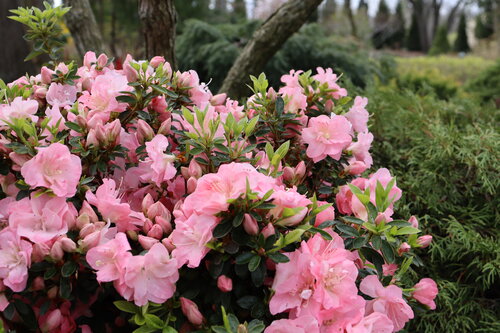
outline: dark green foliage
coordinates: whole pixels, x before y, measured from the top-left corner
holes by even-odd
[[[420,41],[420,35],[418,27],[418,20],[415,14],[413,14],[411,23],[406,40],[406,48],[410,51],[421,51],[422,49]]]
[[[450,51],[450,46],[447,35],[447,28],[444,26],[440,26],[437,31],[436,35],[434,38],[432,46],[429,52],[430,55],[437,55],[447,53]]]
[[[233,13],[234,17],[238,20],[245,20],[247,15],[246,12],[246,5],[244,0],[233,0],[233,5],[232,3],[233,9]]]
[[[440,290],[436,303],[438,309],[421,314],[416,311],[416,318],[408,328],[408,332],[499,332],[499,314],[498,316],[500,271],[500,223],[498,190],[500,186],[500,135],[494,109],[480,106],[470,99],[455,98],[448,101],[439,100],[432,96],[420,96],[410,92],[401,93],[391,88],[378,88],[367,93],[370,100],[369,109],[373,114],[372,130],[376,139],[373,149],[375,164],[389,168],[396,176],[404,195],[396,211],[404,216],[414,214],[420,217],[420,226],[435,237],[427,255],[423,253],[426,267],[419,275],[429,276],[438,282]]]
[[[183,24],[185,20],[192,18],[203,20],[209,15],[210,11],[209,4],[210,6],[210,0],[192,0],[188,1],[184,0],[175,0],[175,8],[177,12],[180,25]]]
[[[461,16],[460,17],[457,34],[457,37],[454,44],[454,51],[459,52],[466,52],[470,51],[470,47],[468,41],[467,32],[466,21],[466,17],[464,13],[463,12]]]
[[[478,96],[483,103],[491,103],[492,100],[496,100],[500,99],[500,60],[492,66],[488,68],[479,74],[477,78],[473,79],[466,84],[465,90],[473,93]]]
[[[493,25],[490,12],[483,17],[482,15],[477,15],[476,18],[476,24],[474,32],[475,37],[478,39],[484,39],[488,38],[493,35],[494,32]]]
[[[373,80],[374,75],[385,81],[393,74],[393,70],[387,70],[392,66],[386,66],[383,71],[381,61],[371,59],[356,43],[342,41],[327,36],[318,24],[309,24],[304,27],[287,41],[279,52],[270,60],[265,69],[270,85],[277,86],[283,73],[288,73],[290,69],[315,70],[317,66],[326,67],[333,67],[338,74],[342,74],[357,86],[363,87]],[[227,24],[215,26],[191,19],[186,25],[183,33],[177,38],[177,58],[181,70],[195,69],[203,82],[210,82],[211,91],[217,91],[231,66],[242,48],[251,36],[259,22],[251,21],[245,24]]]

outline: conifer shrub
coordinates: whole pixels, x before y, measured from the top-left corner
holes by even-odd
[[[464,13],[462,13],[462,14],[459,21],[457,33],[457,37],[454,44],[454,50],[457,52],[469,52],[470,50],[467,33],[467,22],[466,17]]]
[[[446,26],[440,26],[438,29],[431,48],[429,52],[430,55],[436,55],[440,54],[447,53],[450,51],[450,46],[447,35],[447,30]]]
[[[477,77],[468,81],[466,85],[466,90],[471,92],[478,96],[483,103],[487,103],[493,100],[496,102],[500,99],[500,59],[496,63],[482,71]]]
[[[431,314],[423,314],[407,328],[409,332],[499,332],[498,316],[500,271],[499,229],[500,223],[498,208],[500,203],[496,194],[500,186],[498,174],[500,167],[500,137],[494,109],[482,107],[472,100],[454,98],[448,101],[440,100],[433,95],[423,96],[409,92],[399,93],[392,88],[377,88],[377,92],[367,93],[372,102],[373,120],[372,131],[377,134],[385,133],[383,137],[374,143],[374,163],[388,164],[398,177],[405,177],[400,187],[409,194],[399,206],[399,212],[412,212],[424,217],[420,222],[424,230],[432,233],[435,237],[428,256],[424,256],[422,260],[432,263],[423,270],[438,282],[441,292],[438,297],[438,309]]]

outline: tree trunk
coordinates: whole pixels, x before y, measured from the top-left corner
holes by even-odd
[[[171,64],[172,68],[176,68],[175,63],[175,36],[176,14],[173,0],[139,0],[139,17],[141,21],[143,30],[143,35],[145,42],[145,52],[148,59],[154,56],[164,56],[166,60]]]
[[[351,0],[344,0],[344,6],[350,23],[351,29],[351,33],[353,37],[357,37],[357,30],[356,23],[354,19],[352,10],[351,5]]]
[[[30,50],[27,42],[23,39],[24,31],[23,26],[21,23],[8,19],[6,17],[13,14],[8,11],[11,9],[17,9],[21,4],[15,0],[2,0],[0,3],[0,39],[3,43],[2,47],[0,47],[0,78],[6,82],[10,82],[22,76],[27,73],[34,74],[35,68],[32,62],[24,62],[23,59],[29,54]]]
[[[89,0],[63,0],[63,4],[66,6],[71,6],[71,10],[64,16],[68,27],[74,40],[76,48],[81,57],[83,57],[87,51],[93,51],[99,54],[107,51],[93,13]]]
[[[450,11],[447,20],[447,29],[448,33],[451,33],[451,31],[454,25],[454,23],[456,19],[457,13],[459,13],[461,11],[459,10],[462,4],[463,0],[459,0],[455,5]]]
[[[281,47],[287,40],[292,35],[297,32],[323,0],[290,0],[284,4],[265,21],[255,32],[250,40],[242,51],[229,71],[219,91],[224,92],[233,98],[239,98],[245,95],[246,89],[245,83],[249,82],[249,75],[255,75],[262,71],[268,61]]]

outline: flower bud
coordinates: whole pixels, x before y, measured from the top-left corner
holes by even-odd
[[[108,57],[104,54],[100,54],[98,58],[97,59],[97,65],[100,69],[101,68],[105,67],[108,61]]]
[[[147,214],[146,215],[149,219],[154,220],[155,217],[160,216],[167,218],[170,216],[170,212],[168,210],[162,203],[158,201],[150,206],[147,210]]]
[[[291,182],[293,179],[295,175],[294,173],[294,169],[291,167],[287,166],[283,168],[283,179],[288,182]]]
[[[165,218],[161,216],[157,216],[154,221],[158,224],[156,225],[160,225],[164,233],[165,234],[167,235],[171,233],[172,229],[171,218],[169,214],[169,218]]]
[[[93,51],[89,51],[84,55],[83,64],[83,65],[89,69],[91,68],[92,64],[96,62],[96,55]]]
[[[151,67],[156,68],[160,65],[160,64],[165,63],[165,58],[161,56],[156,56],[152,58],[150,62]]]
[[[127,55],[123,64],[123,73],[126,75],[128,82],[134,82],[137,80],[138,76],[137,71],[129,64],[134,61],[133,60],[130,54],[127,54]]]
[[[231,278],[228,277],[224,275],[220,275],[217,280],[217,287],[223,292],[229,292],[231,291],[233,287]]]
[[[416,242],[423,248],[425,248],[429,246],[432,241],[432,236],[430,235],[423,235],[418,238]]]
[[[252,235],[254,236],[258,234],[259,230],[258,224],[257,222],[250,214],[246,213],[245,213],[244,217],[243,226],[244,230],[250,235]]]
[[[80,238],[84,238],[91,234],[92,233],[96,231],[96,225],[94,224],[85,224],[81,229],[79,234]]]
[[[154,224],[147,234],[148,236],[159,240],[160,239],[163,237],[163,230],[161,226],[157,224]]]
[[[47,89],[44,87],[38,87],[35,91],[35,93],[34,94],[37,99],[43,99],[45,98],[47,93]]]
[[[62,259],[64,255],[64,250],[63,252],[62,246],[60,241],[56,241],[52,246],[50,252],[50,254],[51,258],[57,261],[61,260]]]
[[[187,193],[189,194],[194,192],[196,188],[197,184],[197,180],[193,177],[190,177],[187,182]]]
[[[411,225],[413,227],[418,229],[419,225],[419,223],[416,217],[415,216],[411,216],[409,220],[408,221]]]
[[[192,159],[189,164],[189,175],[197,179],[201,177],[203,173],[203,171],[199,163],[194,159]]]
[[[45,322],[42,326],[42,331],[45,332],[50,332],[56,330],[61,324],[63,317],[60,310],[58,309],[54,309],[56,310],[51,311],[46,318]]]
[[[161,242],[167,249],[170,253],[171,252],[175,249],[175,245],[172,242],[170,238],[164,238]]]
[[[142,210],[145,215],[147,213],[149,208],[154,204],[154,201],[152,197],[149,193],[147,193],[144,198],[142,202]]]
[[[55,299],[57,296],[58,292],[58,288],[59,287],[55,286],[51,288],[47,291],[47,297],[50,299]]]
[[[265,238],[269,238],[268,237],[275,234],[275,229],[272,223],[270,223],[265,227],[263,228],[261,232]]]
[[[152,140],[154,136],[154,132],[150,125],[145,122],[144,120],[140,119],[137,122],[137,137],[139,141],[139,142],[143,143],[147,141],[151,141]]]
[[[64,74],[67,74],[69,70],[68,66],[63,62],[59,63],[56,67],[56,72],[57,70]]]
[[[50,247],[47,244],[43,243],[35,243],[33,246],[32,257],[33,258],[31,258],[33,262],[38,262],[43,261],[45,257],[49,255],[50,251]]]
[[[400,256],[404,253],[408,252],[411,248],[411,246],[407,243],[405,242],[401,244],[398,250],[398,255]]]
[[[49,84],[50,84],[52,80],[52,76],[55,72],[45,66],[44,65],[41,69],[41,82],[48,85]]]
[[[169,118],[161,123],[160,127],[158,130],[158,134],[167,135],[170,133],[171,129],[171,118]]]
[[[210,99],[210,104],[214,106],[223,105],[225,102],[227,98],[227,94],[223,93],[222,94],[218,94],[214,96]]]
[[[149,250],[152,246],[159,242],[159,240],[154,238],[142,235],[139,235],[138,237],[138,241],[145,250]]]
[[[64,236],[60,238],[61,248],[66,252],[70,253],[75,251],[76,249],[76,245],[74,241],[69,238],[65,236]]]
[[[203,316],[198,309],[197,305],[192,301],[186,298],[182,297],[180,297],[181,307],[182,311],[187,318],[190,323],[196,326],[200,326],[204,321],[204,317]]]
[[[153,225],[153,222],[148,218],[147,217],[144,221],[143,228],[142,227],[143,231],[143,232],[147,234],[149,232]]]
[[[32,283],[32,287],[31,288],[36,291],[43,290],[45,287],[44,278],[40,276],[39,276],[35,278]]]

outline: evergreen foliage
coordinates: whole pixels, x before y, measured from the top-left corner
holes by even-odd
[[[466,85],[466,90],[472,92],[479,97],[482,102],[485,103],[490,102],[495,99],[498,100],[500,99],[500,59],[495,64],[486,69],[479,74],[477,78],[470,80]]]
[[[389,165],[398,177],[398,184],[405,194],[405,199],[399,207],[399,211],[421,216],[420,225],[424,230],[435,235],[428,257],[422,259],[428,263],[425,273],[438,282],[440,292],[436,301],[437,311],[416,315],[417,319],[408,327],[408,332],[498,332],[500,320],[498,313],[500,272],[500,224],[498,191],[500,184],[498,173],[500,169],[500,139],[494,109],[482,107],[472,100],[456,98],[447,101],[439,100],[431,95],[417,95],[409,91],[401,92],[392,88],[378,88],[368,93],[373,115],[372,131],[384,137],[374,143],[374,159],[376,164]]]
[[[406,46],[409,51],[421,51],[422,49],[420,41],[420,35],[418,27],[418,20],[415,14],[414,15],[413,13],[410,27],[408,31],[408,34],[406,38]]]
[[[447,53],[450,51],[450,46],[447,35],[447,30],[446,26],[440,26],[438,29],[434,38],[432,46],[429,52],[430,55],[437,55]]]
[[[489,15],[485,15],[485,18],[481,15],[477,15],[476,18],[476,23],[475,27],[474,34],[477,39],[484,39],[488,38],[493,35],[494,31],[492,22],[491,18],[491,14]]]
[[[470,51],[470,46],[469,46],[467,33],[466,18],[465,13],[462,13],[460,17],[459,23],[458,26],[457,37],[454,44],[454,51],[459,52],[466,52]]]

